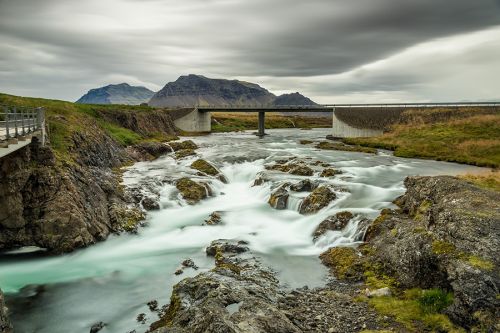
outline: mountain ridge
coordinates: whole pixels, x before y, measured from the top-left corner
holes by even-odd
[[[75,102],[81,104],[115,104],[138,105],[142,103],[147,103],[154,94],[154,92],[142,86],[132,86],[127,83],[122,83],[118,84],[112,84],[98,88],[92,89]]]

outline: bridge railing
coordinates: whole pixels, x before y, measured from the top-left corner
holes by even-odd
[[[0,106],[0,142],[8,141],[13,139],[20,138],[40,130],[44,133],[45,119],[45,114],[44,109],[40,107],[36,108],[23,108],[4,106]]]

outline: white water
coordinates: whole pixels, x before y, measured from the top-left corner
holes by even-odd
[[[92,324],[101,320],[108,325],[101,332],[128,332],[135,329],[139,332],[146,331],[147,325],[139,325],[134,318],[141,312],[147,313],[150,323],[157,318],[147,310],[146,302],[156,298],[161,304],[168,303],[171,287],[181,279],[211,268],[214,262],[204,254],[204,248],[213,240],[222,238],[246,240],[253,251],[280,273],[281,281],[291,287],[322,285],[326,278],[326,271],[317,258],[320,253],[332,246],[346,246],[355,243],[357,222],[363,217],[375,218],[382,208],[392,207],[391,201],[404,192],[402,181],[408,175],[456,174],[477,168],[450,163],[396,158],[385,152],[375,155],[321,150],[298,144],[299,139],[323,139],[329,130],[275,130],[262,140],[248,133],[222,134],[193,138],[201,147],[198,151],[200,156],[216,164],[228,179],[228,185],[216,180],[210,180],[215,196],[194,206],[185,205],[179,198],[172,181],[183,176],[197,177],[189,167],[195,157],[178,162],[167,156],[152,162],[137,163],[126,172],[124,179],[125,185],[158,189],[161,194],[162,210],[148,213],[148,226],[141,229],[138,235],[112,236],[106,241],[68,255],[52,257],[39,253],[13,253],[0,255],[0,286],[7,294],[16,332],[88,332]],[[297,211],[304,193],[293,193],[286,210],[276,211],[266,203],[271,191],[279,182],[300,180],[305,178],[273,172],[273,182],[252,188],[256,175],[264,169],[264,165],[278,159],[293,156],[320,160],[330,163],[345,173],[327,182],[349,191],[337,193],[338,197],[330,206],[314,215],[302,216]],[[311,235],[321,220],[344,209],[360,215],[342,231],[328,232],[313,243]],[[184,275],[174,276],[174,272],[185,258],[192,258],[201,270],[185,269]],[[223,224],[216,226],[202,226],[203,221],[214,211],[223,211]],[[325,182],[315,174],[312,178]]]

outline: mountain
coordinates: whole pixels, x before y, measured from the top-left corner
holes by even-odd
[[[142,86],[131,86],[126,83],[121,83],[123,84],[110,85],[103,87],[89,90],[88,93],[81,97],[76,103],[85,104],[119,104],[138,105],[142,103],[147,103],[154,94],[154,92]]]
[[[284,94],[279,96],[273,101],[273,105],[277,106],[296,105],[312,106],[317,104],[310,99],[297,92],[296,93]]]
[[[239,106],[244,105],[255,106],[272,104],[276,97],[274,94],[256,84],[236,80],[214,79],[199,75],[190,74],[186,76],[181,76],[174,82],[169,82],[151,98],[149,105],[162,107],[173,106],[215,105],[221,105]]]

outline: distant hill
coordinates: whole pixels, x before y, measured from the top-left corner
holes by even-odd
[[[236,106],[245,105],[254,106],[271,104],[277,97],[273,94],[256,84],[236,80],[214,79],[199,75],[190,74],[186,76],[181,76],[174,82],[169,82],[151,98],[149,105],[162,107],[171,106],[217,105],[225,105]]]
[[[110,85],[103,87],[89,90],[89,92],[76,101],[76,103],[85,104],[117,104],[138,105],[142,103],[147,103],[154,94],[154,92],[142,86],[131,86],[126,83],[121,83],[123,84]]]
[[[284,94],[279,96],[273,101],[273,105],[277,106],[290,105],[298,105],[311,106],[316,105],[318,104],[314,102],[310,99],[297,92],[296,93]]]

